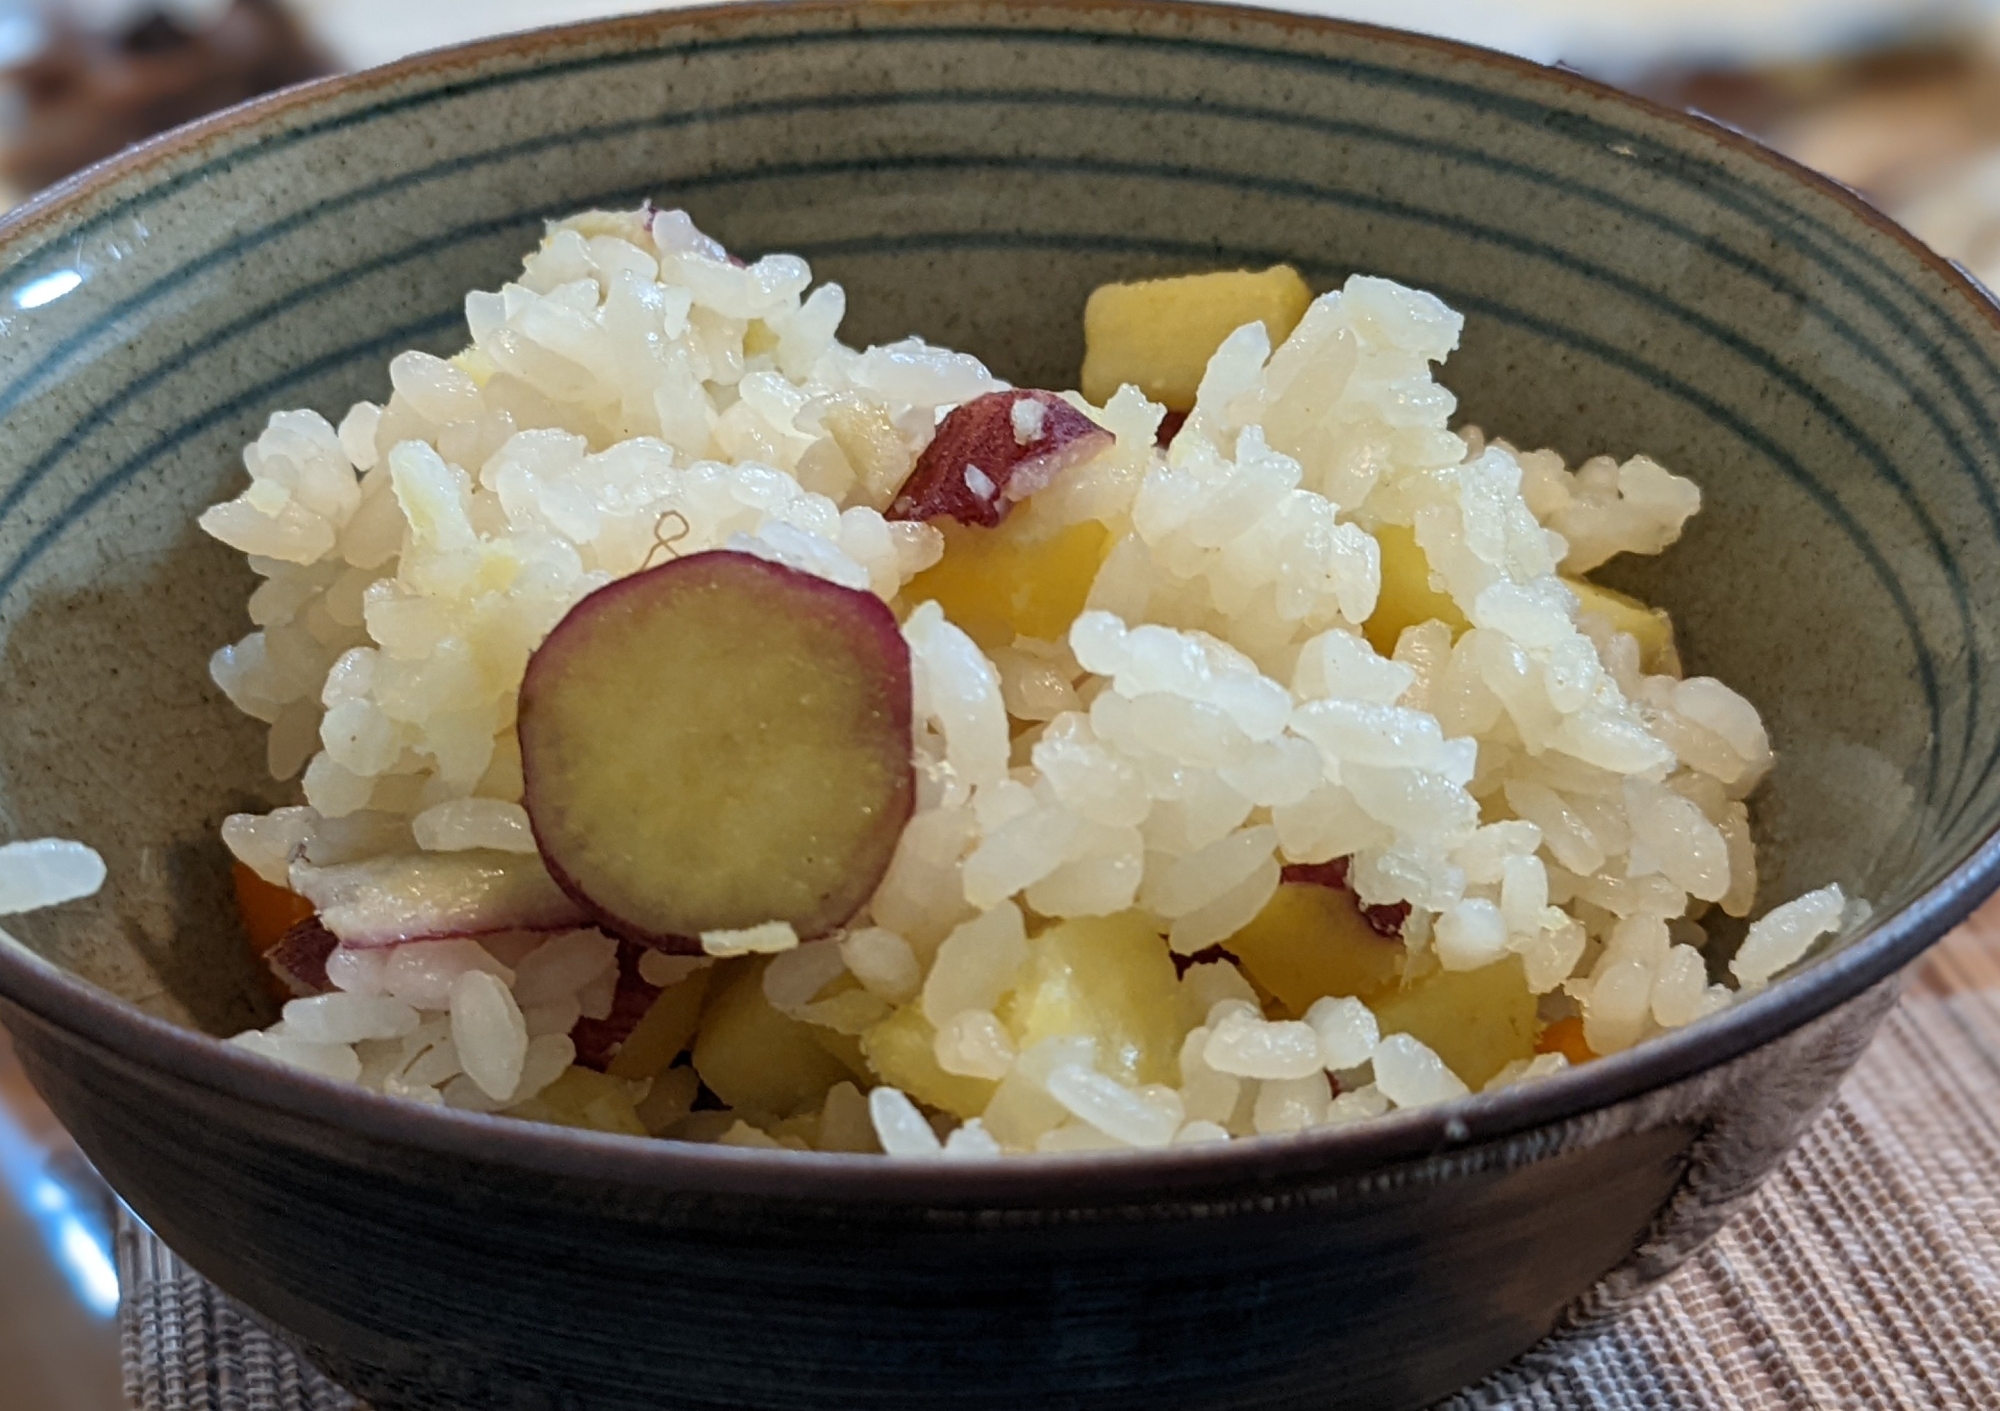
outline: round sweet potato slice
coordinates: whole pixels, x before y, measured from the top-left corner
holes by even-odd
[[[717,550],[696,554],[612,583],[575,606],[531,657],[521,689],[518,719],[527,809],[543,859],[559,884],[609,930],[667,949],[696,949],[699,934],[784,921],[805,939],[831,931],[857,912],[881,880],[914,802],[911,661],[894,616],[878,598],[751,555]]]

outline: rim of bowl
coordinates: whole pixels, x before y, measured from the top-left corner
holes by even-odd
[[[597,1133],[400,1101],[282,1065],[148,1014],[12,942],[0,944],[0,992],[44,1023],[93,1043],[121,1059],[256,1106],[436,1155],[649,1187],[796,1200],[905,1205],[1101,1206],[1150,1202],[1170,1192],[1240,1190],[1278,1181],[1330,1180],[1512,1137],[1630,1101],[1737,1058],[1812,1021],[1896,973],[1964,918],[2000,884],[2000,819],[1940,881],[1841,949],[1715,1016],[1547,1079],[1340,1128],[1163,1150],[954,1160],[746,1149]],[[856,0],[737,0],[536,29],[420,53],[377,68],[302,83],[176,128],[74,174],[0,219],[0,263],[21,237],[66,215],[121,182],[248,127],[415,77],[679,30],[719,32],[776,18],[854,15]],[[2000,305],[1966,270],[1925,246],[1855,191],[1704,115],[1675,110],[1568,70],[1450,40],[1356,22],[1203,0],[898,0],[895,12],[1014,16],[1136,12],[1197,23],[1228,19],[1250,29],[1353,37],[1568,90],[1642,114],[1763,165],[1890,238],[2000,332]]]

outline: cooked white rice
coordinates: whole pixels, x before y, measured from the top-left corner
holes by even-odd
[[[1351,883],[1366,904],[1410,903],[1409,966],[1471,971],[1518,955],[1546,1019],[1580,1013],[1591,1050],[1608,1054],[1727,1006],[1737,991],[1709,982],[1699,915],[1752,913],[1757,881],[1745,802],[1773,759],[1757,710],[1718,680],[1643,674],[1637,643],[1580,607],[1557,575],[1670,545],[1701,500],[1695,485],[1642,458],[1581,466],[1449,429],[1455,401],[1432,374],[1458,342],[1461,318],[1430,295],[1358,275],[1319,300],[1277,350],[1254,323],[1224,342],[1170,451],[1154,448],[1162,411],[1128,386],[1101,409],[1072,397],[1117,443],[1034,497],[1047,523],[1099,521],[1114,544],[1068,637],[985,654],[931,602],[906,613],[914,666],[919,806],[874,900],[841,936],[801,947],[785,926],[703,936],[710,956],[777,951],[765,991],[781,1011],[843,1035],[920,1004],[944,1071],[999,1083],[984,1120],[944,1118],[890,1086],[835,1085],[810,1123],[652,1103],[675,1136],[928,1157],[1171,1145],[1343,1124],[1464,1095],[1468,1084],[1410,1034],[1380,1035],[1367,1005],[1331,996],[1300,1020],[1269,1020],[1227,959],[1187,970],[1179,1086],[1123,1083],[1086,1036],[1046,1039],[1023,1053],[997,1014],[1028,958],[1028,920],[1142,911],[1183,957],[1226,941],[1271,899],[1283,864],[1352,856]],[[280,412],[245,456],[250,486],[201,525],[250,557],[254,632],[214,656],[213,677],[240,708],[268,724],[272,773],[302,779],[302,805],[228,820],[224,841],[265,880],[309,892],[320,870],[392,855],[458,855],[536,869],[512,717],[527,656],[580,598],[669,554],[724,546],[777,560],[889,600],[943,552],[938,530],[882,516],[945,409],[1001,386],[977,360],[911,340],[858,352],[835,341],[845,296],[788,255],[738,267],[679,213],[587,214],[556,225],[515,284],[467,297],[470,350],[450,362],[412,351],[393,360],[388,405],[357,404],[335,428],[313,411]],[[583,929],[340,949],[327,966],[334,993],[289,1004],[279,1025],[236,1042],[281,1061],[418,1101],[503,1112],[541,1093],[571,1066],[576,1019],[609,1012],[618,969],[612,940]],[[1380,526],[1409,526],[1471,628],[1417,627],[1384,659],[1357,631],[1377,603]],[[1843,922],[1847,900],[1830,886],[1757,920],[1734,962],[1740,991],[1760,988]],[[1489,1089],[1555,1071],[1551,1053],[1508,1065]],[[708,959],[647,957],[662,984]]]
[[[43,838],[0,844],[0,915],[13,915],[91,896],[99,890],[107,874],[101,856],[84,844],[59,838]]]

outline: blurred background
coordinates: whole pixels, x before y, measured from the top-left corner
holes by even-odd
[[[1990,286],[2000,288],[2000,0],[1265,0],[1285,7],[1418,29],[1569,67],[1740,128],[1858,190]],[[0,210],[152,133],[282,86],[508,30],[660,7],[653,0],[0,0]],[[0,1035],[0,1406],[7,1411],[114,1411],[124,1405],[115,1319],[118,1285],[108,1196],[29,1086]]]
[[[1265,0],[1277,5],[1418,29],[1570,67],[1740,127],[1865,193],[1937,248],[1996,285],[2000,275],[2000,0]],[[204,113],[309,77],[379,64],[417,51],[516,29],[658,7],[657,0],[83,0],[0,0],[0,207],[130,143]]]

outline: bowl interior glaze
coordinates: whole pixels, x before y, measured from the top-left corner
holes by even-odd
[[[850,342],[923,333],[1030,385],[1074,382],[1084,295],[1100,280],[1290,260],[1322,289],[1359,270],[1433,289],[1468,316],[1461,349],[1442,372],[1468,422],[1570,458],[1644,451],[1701,482],[1707,505],[1682,543],[1656,561],[1622,562],[1606,577],[1673,609],[1691,668],[1729,680],[1765,712],[1781,763],[1756,803],[1768,902],[1835,879],[1876,906],[1876,927],[1841,942],[1876,979],[1964,910],[1988,878],[1967,864],[2000,817],[1996,448],[2000,349],[1991,310],[1962,278],[1844,195],[1734,138],[1548,70],[1385,32],[1265,14],[1174,5],[946,3],[871,7],[799,4],[644,17],[477,47],[310,89],[216,121],[87,177],[0,229],[0,830],[84,838],[106,854],[112,881],[92,902],[8,923],[32,952],[156,1015],[222,1033],[257,1014],[215,827],[226,813],[289,800],[264,769],[263,728],[235,712],[206,678],[208,654],[245,633],[250,573],[192,521],[240,482],[239,450],[274,409],[384,397],[393,352],[460,347],[464,291],[499,286],[549,218],[592,205],[676,204],[741,252],[796,251],[848,289]],[[1951,894],[1896,916],[1957,870]]]

